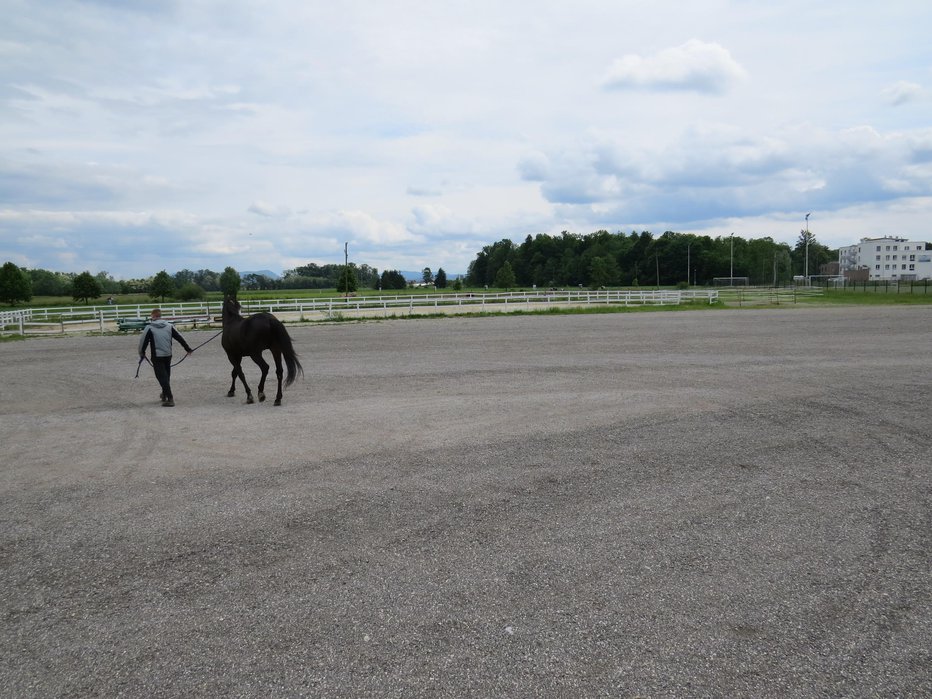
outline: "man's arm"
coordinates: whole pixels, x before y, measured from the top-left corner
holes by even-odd
[[[172,326],[172,337],[179,342],[189,355],[193,351],[188,344],[182,335],[178,332],[174,326]]]
[[[153,345],[153,352],[154,350],[154,338],[152,337],[151,328],[147,325],[144,329],[141,337],[139,343],[138,353],[140,357],[145,357],[146,349],[148,345]]]

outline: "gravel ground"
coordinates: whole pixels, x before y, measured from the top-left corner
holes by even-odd
[[[290,326],[306,375],[286,391],[282,408],[225,397],[230,369],[217,339],[173,370],[176,408],[162,408],[150,368],[135,380],[135,336],[51,338],[0,344],[0,615],[0,694],[13,697],[419,696],[756,697],[927,697],[932,695],[932,528],[931,307],[793,308],[584,316],[464,318]],[[206,341],[212,331],[185,333],[191,345]]]

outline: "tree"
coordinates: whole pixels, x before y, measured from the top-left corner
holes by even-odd
[[[604,257],[593,257],[590,264],[589,274],[590,286],[593,289],[616,284],[619,274],[618,266],[614,259],[608,255]]]
[[[381,289],[386,290],[394,289],[397,290],[405,289],[407,287],[407,283],[403,275],[397,270],[386,270],[382,272],[380,279]]]
[[[816,275],[820,274],[820,266],[835,258],[826,246],[817,242],[815,235],[810,231],[803,229],[800,233],[793,254],[796,262],[795,266],[800,274]],[[808,254],[808,265],[807,262],[807,252]]]
[[[31,280],[33,293],[38,296],[60,296],[68,294],[71,281],[69,276],[59,272],[53,272],[42,269],[33,269],[28,272]]]
[[[220,277],[219,281],[220,289],[225,297],[236,298],[240,289],[241,283],[241,278],[238,272],[232,267],[227,266],[224,270]]]
[[[425,267],[422,271],[422,280],[424,284],[431,284],[433,281],[433,277],[431,269],[429,267]]]
[[[182,301],[190,301],[203,300],[206,294],[205,290],[193,282],[188,282],[181,286],[176,293],[177,298]]]
[[[72,282],[72,296],[75,301],[83,300],[86,304],[90,298],[97,298],[101,295],[102,291],[100,282],[95,276],[91,275],[88,270],[77,275]]]
[[[110,274],[105,271],[101,271],[96,276],[101,286],[102,293],[112,294],[120,292],[120,284]]]
[[[443,289],[447,287],[447,277],[446,273],[443,268],[439,268],[436,274],[434,281],[436,288]]]
[[[358,287],[358,283],[353,265],[345,265],[338,280],[337,289],[338,293],[344,293],[348,294],[356,291]]]
[[[164,269],[156,274],[151,283],[149,289],[150,296],[154,299],[160,299],[164,302],[165,297],[173,295],[175,291],[175,285],[171,275],[170,277]]]
[[[12,262],[6,262],[0,270],[0,300],[13,306],[19,301],[28,302],[32,297],[32,284],[30,276],[23,270]]]
[[[495,277],[494,285],[499,288],[509,289],[515,286],[515,276],[510,262],[506,261],[500,268]]]
[[[247,273],[242,276],[242,286],[247,289],[266,290],[274,289],[276,285],[276,280],[264,274],[254,273]]]

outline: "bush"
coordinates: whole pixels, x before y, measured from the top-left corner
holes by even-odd
[[[188,282],[181,286],[175,294],[176,298],[182,301],[192,301],[203,300],[206,296],[206,291],[194,282]]]

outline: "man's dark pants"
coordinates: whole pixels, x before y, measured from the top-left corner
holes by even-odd
[[[153,360],[153,365],[155,376],[161,387],[164,400],[173,400],[173,397],[170,385],[170,377],[172,356],[166,357],[155,357]]]

